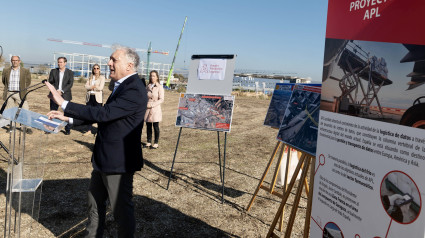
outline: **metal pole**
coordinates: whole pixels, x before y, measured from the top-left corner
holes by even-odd
[[[149,80],[149,66],[150,62],[151,46],[151,42],[149,42],[149,46],[147,52],[147,62],[146,75],[146,79]]]
[[[219,131],[217,131],[218,141],[218,149],[219,159],[220,175],[220,179],[221,183],[223,181],[222,174],[221,159],[221,155],[220,146],[221,148],[220,143],[220,138]]]
[[[175,161],[176,156],[178,147],[181,134],[182,130],[182,127],[180,127],[178,138],[175,151],[173,159],[172,166],[170,172],[169,179],[167,185],[167,190],[168,190],[172,174],[173,168]]]
[[[227,137],[227,132],[225,132],[225,137],[224,148],[223,165],[223,172],[222,189],[222,205],[224,202],[224,191],[225,175],[225,169],[226,153]]]
[[[25,140],[26,131],[26,127],[25,125],[21,125],[21,129],[23,129],[19,132],[19,136],[18,153],[21,154],[17,156],[21,157],[19,159],[20,164],[21,162],[20,171],[20,176],[19,181],[20,179],[19,185],[18,210],[18,237],[20,237],[21,232],[20,230],[21,226],[21,222],[22,200],[22,189],[23,181],[22,181],[24,170],[23,172],[24,160]],[[21,139],[22,136],[22,141]]]
[[[15,129],[16,131],[16,122],[12,121],[10,121],[10,130],[12,134],[9,137],[9,147],[11,154],[9,153],[12,162],[12,166],[10,166],[11,170],[10,171],[9,194],[8,193],[9,198],[9,205],[8,203],[9,208],[8,227],[7,226],[8,233],[8,237],[10,237],[11,231],[11,226],[12,218],[11,220],[12,212],[12,199],[13,193],[14,175],[14,164],[13,160],[15,157],[15,152],[16,134]],[[15,216],[15,224],[14,224],[16,227],[16,213]],[[19,163],[18,161],[18,165],[19,167]],[[5,229],[6,231],[6,226]]]
[[[187,18],[187,17],[186,15],[185,19],[181,32],[178,42],[176,50],[174,56],[171,66],[171,68],[168,75],[166,86],[169,87],[170,85],[170,79],[173,73],[174,65],[176,57],[179,47],[180,41],[182,37],[183,32],[186,24]]]
[[[54,53],[54,60],[53,65],[53,69],[56,68],[56,53]]]
[[[6,235],[8,229],[7,228],[8,222],[7,222],[9,218],[8,213],[8,207],[10,202],[9,199],[9,192],[11,191],[10,180],[11,176],[9,172],[7,175],[7,180],[6,195],[6,199],[5,214],[4,219],[5,217],[4,224],[4,237],[8,237]],[[9,166],[11,166],[10,164]],[[10,224],[9,225],[10,227]]]

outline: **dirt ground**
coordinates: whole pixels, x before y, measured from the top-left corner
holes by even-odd
[[[158,149],[143,149],[145,164],[143,169],[134,175],[134,199],[137,228],[136,237],[265,237],[273,220],[281,199],[261,189],[249,213],[246,208],[252,197],[269,160],[276,143],[277,130],[262,125],[270,100],[240,95],[236,96],[231,131],[227,137],[227,146],[226,150],[224,204],[221,203],[221,187],[218,154],[218,141],[217,132],[183,128],[177,153],[173,176],[167,191],[167,183],[179,132],[179,128],[175,125],[179,93],[166,90],[164,103],[162,106],[163,120],[160,124],[160,140]],[[28,234],[30,225],[22,227],[22,237],[82,237],[87,217],[87,205],[86,194],[92,169],[90,159],[95,137],[82,135],[88,128],[75,128],[68,137],[62,133],[47,135],[38,130],[27,136],[27,157],[37,157],[44,169],[39,217],[38,221],[34,221],[27,213],[23,212],[22,219],[32,223],[31,234]],[[0,221],[2,225],[0,232],[4,232],[5,196],[7,165],[7,156],[3,150],[0,154]],[[48,112],[49,106],[46,87],[30,94],[28,98],[30,110],[44,114]],[[303,233],[306,203],[304,195],[300,203],[292,237],[301,237]],[[83,103],[85,93],[84,84],[75,82],[72,90],[73,102]],[[109,211],[106,226],[105,237],[116,237],[117,228]],[[0,140],[9,147],[9,135],[4,128],[0,128]],[[224,133],[219,133],[220,137],[222,158],[223,154]],[[265,181],[270,182],[274,169],[274,165]],[[110,93],[107,88],[104,94],[104,102]],[[291,209],[292,197],[286,206]],[[285,213],[286,221],[290,213],[288,209]],[[145,129],[141,140],[146,141]],[[42,78],[38,77],[33,83],[39,82]],[[36,151],[41,151],[39,159]],[[0,85],[0,93],[4,90]]]

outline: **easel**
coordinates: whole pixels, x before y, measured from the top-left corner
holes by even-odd
[[[186,90],[186,94],[217,95],[215,96],[221,95],[225,101],[225,97],[231,97],[232,89],[236,56],[235,54],[219,55],[211,55],[192,55],[189,69],[188,82]],[[220,137],[219,131],[217,129],[220,173],[220,178],[222,185],[222,205],[224,202],[224,189],[226,150],[227,142],[227,132],[230,132],[230,122],[228,131],[224,131],[224,142],[223,169],[221,164]],[[210,72],[204,72],[206,79],[214,79],[212,80],[200,80],[198,73],[198,69],[201,67],[210,67],[211,61],[221,65],[217,71],[219,74],[214,75]],[[182,130],[182,127],[180,127],[178,138],[174,155],[167,186],[168,191],[174,165],[179,143]],[[203,130],[207,128],[199,128]],[[201,62],[203,62],[201,66]],[[225,67],[221,66],[225,65]],[[220,80],[213,80],[218,79]]]
[[[225,169],[226,154],[227,136],[227,132],[224,132],[224,143],[223,162],[223,169],[221,163],[220,136],[219,131],[217,131],[218,145],[219,162],[220,172],[220,179],[222,183],[222,199],[221,203],[223,204],[224,202],[224,187]],[[176,145],[176,147],[170,172],[169,179],[167,185],[167,190],[168,190],[170,183],[171,178],[177,152],[180,139],[182,130],[183,127],[180,127],[179,133]]]
[[[305,152],[302,152],[302,154],[294,173],[286,191],[283,197],[280,205],[272,223],[272,224],[266,237],[279,237],[273,232],[279,219],[283,220],[284,209],[287,201],[296,181],[296,178],[300,172],[301,166],[303,166],[300,180],[298,186],[291,212],[286,229],[285,234],[285,238],[290,238],[295,219],[296,214],[301,196],[303,187],[303,185],[306,185],[306,191],[308,190],[307,185],[305,181],[306,180],[309,167],[310,165],[310,187],[312,187],[314,183],[315,165],[315,156]],[[313,189],[309,189],[308,193],[308,197],[304,229],[304,238],[306,238],[309,236],[310,222],[312,202]]]
[[[285,195],[289,172],[289,167],[291,160],[291,147],[287,145],[280,141],[278,141],[273,152],[269,162],[257,187],[254,193],[250,202],[247,207],[247,211],[249,211],[260,189],[262,189],[278,197],[283,199]],[[280,192],[275,191],[275,187],[278,174],[280,167],[284,154],[286,147],[288,150],[287,155],[285,175],[283,187],[283,193],[278,193]],[[268,173],[275,158],[278,153],[280,147],[280,152],[278,158],[274,174],[271,182],[269,187],[262,185]],[[282,231],[283,223],[283,217],[284,213],[282,212],[280,225],[279,226],[279,230]],[[304,184],[306,188],[306,193],[308,196],[309,187],[305,178],[304,180]],[[296,177],[299,175],[294,173],[292,177]]]

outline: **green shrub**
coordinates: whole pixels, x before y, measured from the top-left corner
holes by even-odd
[[[78,77],[78,79],[76,81],[79,83],[85,83],[86,81],[86,79],[82,76]]]
[[[186,85],[180,84],[182,85],[178,85],[177,88],[177,92],[181,93],[185,93],[186,91]]]

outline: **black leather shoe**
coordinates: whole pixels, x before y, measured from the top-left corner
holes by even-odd
[[[27,128],[26,131],[27,134],[32,134],[34,132],[29,128]]]
[[[65,131],[64,134],[66,135],[70,135],[70,131]]]

